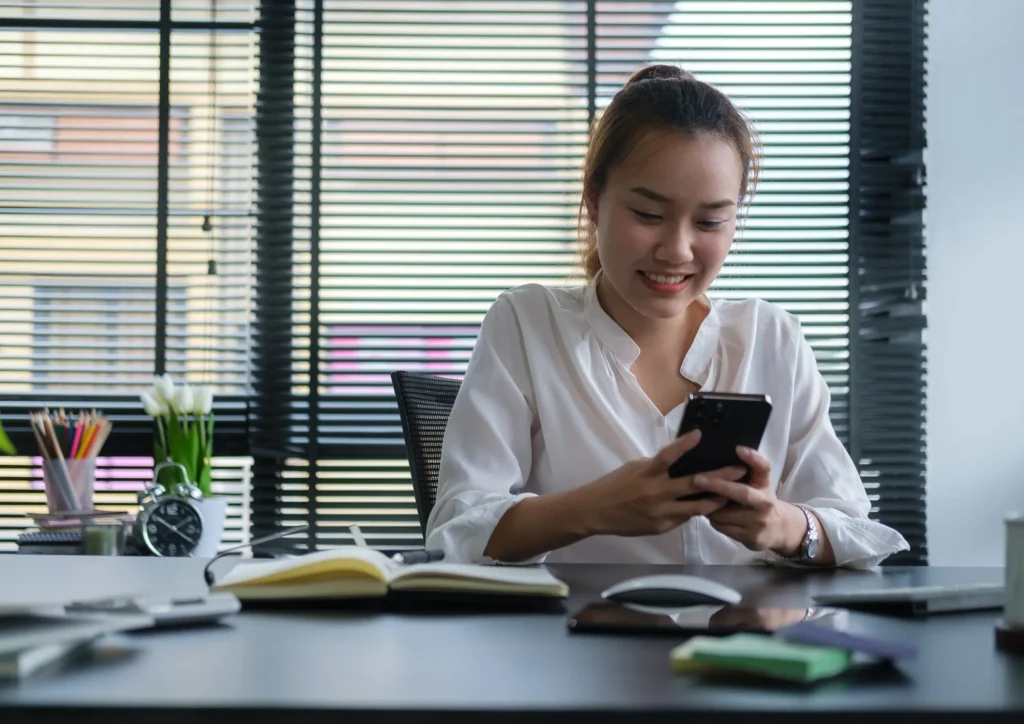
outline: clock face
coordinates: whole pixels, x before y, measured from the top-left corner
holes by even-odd
[[[202,532],[202,520],[200,514],[192,505],[177,499],[165,499],[157,502],[147,517],[143,531],[144,540],[151,552],[160,556],[188,556],[195,550]]]

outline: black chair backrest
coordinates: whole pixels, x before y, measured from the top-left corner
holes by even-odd
[[[421,529],[425,536],[428,517],[436,501],[443,439],[447,422],[461,384],[459,380],[442,378],[427,374],[403,371],[394,371],[391,376],[401,420]]]

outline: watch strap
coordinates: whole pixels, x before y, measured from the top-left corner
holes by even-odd
[[[811,555],[812,544],[816,543],[820,544],[820,534],[816,517],[804,506],[797,505],[805,517],[807,524],[807,531],[806,531],[798,553],[793,559],[805,562],[812,561],[815,555]]]

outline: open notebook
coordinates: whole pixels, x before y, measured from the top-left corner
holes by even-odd
[[[351,598],[385,597],[390,592],[452,593],[561,598],[568,595],[568,586],[541,567],[489,566],[439,562],[408,565],[397,564],[387,556],[373,549],[355,546],[346,546],[282,560],[239,564],[214,586],[214,590],[232,592],[241,600]]]

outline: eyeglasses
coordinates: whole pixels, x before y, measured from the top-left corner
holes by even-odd
[[[243,544],[237,545],[219,552],[207,564],[204,568],[203,575],[208,586],[213,586],[215,579],[211,569],[215,562],[224,557],[234,554],[251,547],[300,533],[308,530],[310,526],[307,524],[291,527],[270,535],[258,538]]]

